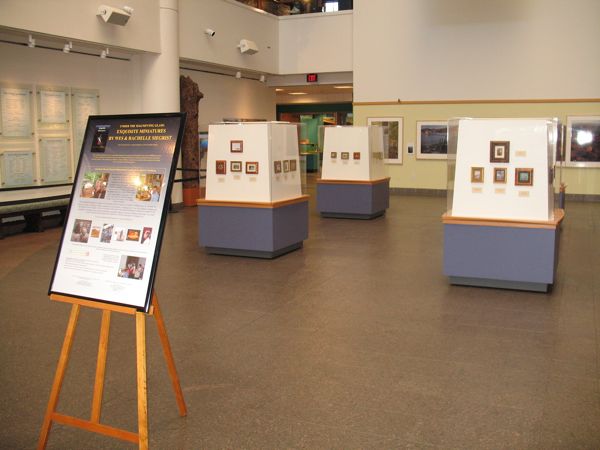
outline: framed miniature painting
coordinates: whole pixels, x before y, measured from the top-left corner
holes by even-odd
[[[259,163],[257,162],[246,162],[246,174],[258,174],[259,172]]]
[[[510,162],[510,141],[490,141],[490,163],[506,163]]]
[[[297,162],[294,158],[293,160],[290,160],[290,170],[291,172],[295,172],[297,169]]]
[[[276,160],[275,162],[274,160],[274,173],[276,173],[277,174],[282,172],[282,163],[280,160]]]
[[[290,171],[290,167],[289,160],[284,160],[283,163],[283,172],[286,173]]]
[[[533,168],[515,168],[515,186],[533,186]]]
[[[484,168],[482,167],[472,167],[471,170],[471,182],[474,183],[483,183],[484,181]]]
[[[331,152],[330,155],[331,159],[337,159],[337,152]]]
[[[242,162],[240,161],[231,161],[230,164],[230,171],[233,172],[242,172]]]
[[[219,175],[224,175],[227,173],[226,169],[227,165],[227,161],[223,160],[217,160],[216,163],[216,174]]]
[[[373,117],[367,119],[369,125],[381,126],[383,128],[384,148],[384,162],[387,164],[402,164],[403,160],[403,154],[402,150],[403,142],[403,117]]]
[[[506,183],[506,175],[507,171],[506,168],[494,168],[494,183]]]
[[[344,160],[349,160],[349,152],[341,152],[341,159]]]
[[[417,121],[417,148],[416,159],[447,159],[448,145],[447,139],[448,125],[447,121]]]
[[[353,152],[353,159],[356,160],[360,160],[361,154],[360,152]]]
[[[600,167],[600,116],[572,116],[567,118],[566,158],[566,162],[568,166],[583,167]]]
[[[230,151],[236,153],[242,153],[243,151],[243,141],[241,140],[231,140],[230,143]]]

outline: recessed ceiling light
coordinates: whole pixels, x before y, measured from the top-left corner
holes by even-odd
[[[307,95],[307,93],[305,92],[290,92],[287,94],[292,95]]]
[[[275,88],[276,93],[277,92],[281,92],[285,90],[284,89],[280,88]]]
[[[351,85],[345,85],[341,86],[334,86],[335,89],[351,89],[354,87]]]

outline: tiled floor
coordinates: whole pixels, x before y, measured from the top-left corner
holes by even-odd
[[[169,216],[158,275],[157,287],[189,411],[187,418],[179,418],[155,328],[148,319],[148,346],[150,446],[157,449],[406,448],[600,448],[599,341],[600,309],[600,204],[569,203],[560,241],[560,260],[554,290],[546,294],[450,286],[442,273],[442,226],[445,198],[393,196],[387,216],[369,222],[318,218],[311,198],[310,236],[302,249],[272,261],[207,255],[197,245],[196,211],[193,207]],[[0,449],[33,448],[36,444],[70,308],[48,300],[46,293],[60,233],[55,229],[39,234],[22,234],[0,240]],[[103,418],[107,424],[136,430],[135,339],[133,319],[116,315],[112,323]],[[83,310],[59,407],[63,413],[89,417],[100,317],[98,311]],[[126,443],[55,425],[49,439],[49,449],[134,448]]]

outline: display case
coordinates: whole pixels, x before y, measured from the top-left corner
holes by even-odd
[[[463,284],[545,291],[553,284],[558,254],[558,229],[565,212],[554,207],[554,163],[558,134],[558,119],[474,119],[462,118],[450,120],[448,131],[448,199],[447,212],[443,215],[444,231],[444,270],[453,284]]]
[[[271,258],[301,247],[303,241],[308,235],[308,198],[301,193],[301,172],[299,160],[297,125],[280,122],[256,122],[252,123],[222,123],[209,126],[210,149],[208,153],[207,165],[206,198],[199,200],[199,243],[212,253]]]
[[[369,219],[383,215],[389,204],[389,177],[385,177],[384,156],[383,128],[379,126],[365,126],[343,127],[324,127],[324,142],[322,176],[317,182],[317,209],[323,217]]]

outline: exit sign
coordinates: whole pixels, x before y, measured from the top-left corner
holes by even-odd
[[[307,74],[306,78],[306,82],[309,83],[319,82],[318,81],[318,74],[314,73],[310,73],[312,74]]]

